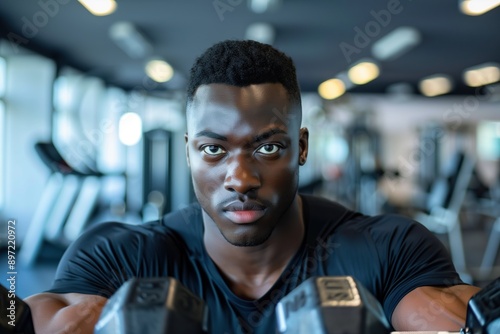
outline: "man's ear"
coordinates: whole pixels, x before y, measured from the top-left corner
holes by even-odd
[[[185,133],[185,137],[184,135],[185,141],[186,158],[188,168],[190,168],[190,161],[189,154],[188,133]]]
[[[299,130],[299,165],[303,165],[306,163],[308,154],[308,142],[309,134],[308,129],[304,127]]]

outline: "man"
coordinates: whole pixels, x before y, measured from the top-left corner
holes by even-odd
[[[251,41],[225,41],[210,48],[196,61],[192,69],[187,94],[187,118],[186,153],[198,204],[168,215],[162,221],[136,226],[113,223],[99,225],[86,233],[69,248],[60,263],[52,290],[26,299],[32,310],[37,333],[91,333],[106,300],[130,277],[172,276],[176,278],[208,304],[210,333],[275,333],[275,304],[309,276],[336,275],[353,275],[380,301],[393,327],[398,330],[456,330],[464,325],[467,301],[479,289],[463,284],[456,273],[444,248],[436,238],[418,223],[396,215],[367,217],[324,199],[298,194],[298,167],[306,162],[308,149],[308,130],[301,127],[301,100],[294,65],[289,57],[270,46]]]

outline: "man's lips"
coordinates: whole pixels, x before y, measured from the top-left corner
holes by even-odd
[[[264,215],[265,211],[265,207],[259,203],[251,201],[253,202],[233,202],[225,206],[223,210],[224,215],[230,220],[234,223],[239,224],[245,224],[254,222],[259,219]]]
[[[233,222],[237,224],[245,224],[254,222],[260,218],[264,215],[264,210],[246,210],[244,211],[225,211],[224,213],[227,218]]]

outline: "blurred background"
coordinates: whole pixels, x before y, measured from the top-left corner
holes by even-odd
[[[97,1],[42,0],[34,1],[1,0],[0,11],[0,275],[7,276],[7,243],[14,238],[7,225],[15,220],[17,293],[22,298],[49,288],[60,257],[69,244],[90,226],[109,220],[137,224],[153,220],[194,200],[184,149],[184,114],[186,82],[193,60],[214,43],[226,39],[252,39],[268,43],[290,55],[296,64],[303,100],[304,125],[310,129],[310,152],[307,164],[301,168],[301,192],[329,197],[370,216],[389,212],[407,215],[423,223],[448,247],[456,267],[464,280],[481,286],[499,276],[500,207],[500,0],[350,0],[253,0],[167,1],[107,0]]]

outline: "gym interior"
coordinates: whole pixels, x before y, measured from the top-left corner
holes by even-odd
[[[0,269],[3,278],[9,271],[7,243],[15,238],[16,294],[23,298],[50,288],[59,260],[67,247],[91,226],[110,221],[139,224],[157,219],[195,200],[185,153],[185,86],[190,64],[208,46],[223,39],[252,39],[272,44],[294,58],[302,93],[303,125],[310,130],[308,162],[300,168],[300,192],[328,197],[364,214],[400,213],[416,219],[437,235],[450,252],[454,264],[463,280],[482,287],[500,275],[500,62],[500,2],[495,1],[483,12],[469,12],[468,1],[360,1],[355,4],[319,1],[205,1],[131,2],[117,0],[110,14],[93,13],[80,1],[46,0],[23,2],[9,0],[0,2]]]

